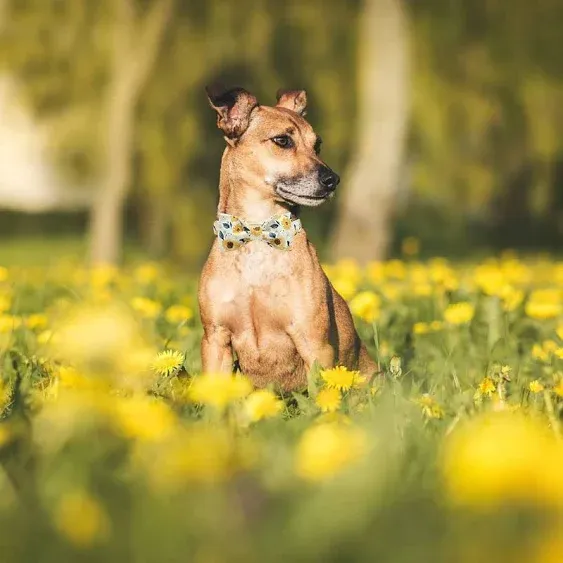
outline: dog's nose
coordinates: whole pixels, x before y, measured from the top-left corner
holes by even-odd
[[[322,167],[319,172],[319,181],[322,186],[331,191],[335,190],[340,181],[339,176],[330,169],[326,167]]]

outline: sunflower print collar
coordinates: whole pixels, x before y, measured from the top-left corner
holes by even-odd
[[[287,212],[270,218],[262,223],[249,222],[232,215],[222,213],[218,214],[218,220],[214,222],[213,230],[218,239],[222,251],[234,250],[253,240],[261,240],[273,247],[282,250],[289,250],[294,236],[302,229],[301,220],[292,217],[291,213]]]

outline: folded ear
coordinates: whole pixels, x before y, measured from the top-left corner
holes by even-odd
[[[207,86],[206,90],[211,107],[217,112],[217,127],[222,130],[227,138],[232,139],[239,139],[249,126],[251,112],[258,104],[256,98],[251,94],[242,88],[233,88],[227,90],[218,84],[211,86]]]
[[[303,116],[306,114],[307,99],[306,90],[289,90],[279,89],[276,95],[278,107],[283,107]]]

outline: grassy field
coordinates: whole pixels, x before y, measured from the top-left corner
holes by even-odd
[[[381,375],[369,382],[342,368],[312,371],[307,390],[283,397],[270,390],[254,390],[241,373],[229,379],[199,373],[199,327],[194,280],[178,277],[163,264],[140,263],[123,270],[81,268],[72,257],[57,263],[52,259],[16,266],[19,254],[3,251],[0,272],[0,563],[83,561],[166,563],[339,561],[459,563],[504,562],[563,562],[563,449],[560,424],[563,401],[563,263],[545,258],[521,260],[511,254],[469,265],[409,259],[370,264],[365,270],[348,261],[325,266],[330,279],[350,304],[360,332],[381,367]]]

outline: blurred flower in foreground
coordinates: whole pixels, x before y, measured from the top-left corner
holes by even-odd
[[[176,418],[172,410],[162,401],[144,396],[134,396],[129,398],[123,398],[116,401],[115,406],[115,413],[117,426],[120,433],[129,438],[136,438],[150,441],[163,439],[173,431],[176,422]]]
[[[360,376],[359,371],[350,371],[344,366],[338,366],[334,368],[320,371],[321,378],[326,382],[327,387],[345,391],[349,390],[353,385],[356,378]]]
[[[315,402],[322,412],[333,412],[339,409],[341,402],[341,396],[340,391],[334,388],[325,388],[320,390],[316,398]]]
[[[155,449],[144,447],[137,451],[136,460],[146,472],[149,481],[157,490],[170,490],[180,487],[186,483],[203,483],[214,484],[225,480],[237,469],[245,464],[243,448],[237,449],[237,444],[224,429],[197,424],[176,432],[171,440],[159,446]]]
[[[255,422],[260,420],[277,416],[283,408],[283,402],[277,398],[273,392],[264,389],[262,390],[255,391],[249,395],[245,402],[244,409],[250,421]]]
[[[122,362],[124,358],[134,350],[143,347],[142,339],[134,319],[118,306],[97,307],[93,306],[84,306],[72,310],[58,328],[56,339],[51,340],[51,350],[57,358],[65,360],[82,369],[106,372],[112,371]]]
[[[249,395],[252,390],[252,386],[250,382],[247,378],[240,376],[233,376],[225,374],[205,374],[193,379],[190,389],[189,394],[192,401],[212,406],[220,410],[224,409],[228,404],[241,399]]]
[[[452,304],[447,307],[444,312],[444,318],[449,324],[458,325],[469,323],[473,318],[475,310],[474,306],[471,303],[465,302]]]
[[[536,290],[531,293],[525,307],[525,311],[528,316],[539,320],[554,318],[560,315],[563,309],[562,310],[560,291],[556,289],[542,289],[540,290]]]
[[[538,380],[536,379],[529,383],[529,390],[533,393],[535,394],[540,393],[545,389],[544,385]]]
[[[161,304],[153,300],[143,297],[136,297],[131,300],[131,305],[133,309],[145,318],[150,319],[155,319],[160,313],[162,309]]]
[[[55,525],[60,534],[77,547],[82,548],[87,548],[106,539],[109,535],[110,529],[110,521],[102,506],[92,497],[84,491],[66,492],[55,507],[54,512]]]
[[[170,376],[176,374],[181,368],[185,359],[183,353],[173,350],[167,350],[157,354],[156,359],[152,362],[151,367],[155,373],[164,376]]]
[[[305,431],[297,447],[296,453],[295,468],[298,475],[303,478],[310,481],[320,481],[332,477],[360,459],[367,451],[367,437],[360,429],[350,426],[343,426],[339,424],[328,424],[324,423],[311,427]]]
[[[191,308],[185,305],[180,304],[176,304],[169,307],[165,312],[165,317],[168,322],[172,324],[179,324],[186,321],[190,320],[193,316],[193,312]]]
[[[497,412],[478,417],[455,430],[447,439],[444,450],[443,469],[447,493],[451,501],[458,504],[480,507],[486,507],[515,502],[541,503],[563,505],[563,480],[560,475],[563,462],[563,447],[540,422],[515,413]]]
[[[352,298],[349,304],[352,314],[370,324],[379,318],[381,300],[377,294],[371,291],[362,291]]]

